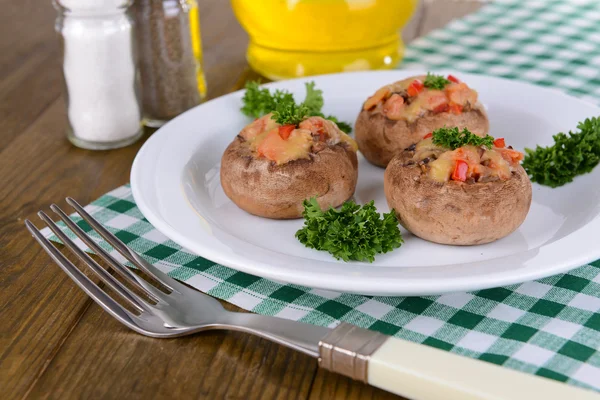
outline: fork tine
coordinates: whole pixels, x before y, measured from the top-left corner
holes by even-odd
[[[104,282],[126,301],[141,313],[141,312],[149,310],[142,299],[130,290],[109,273],[87,254],[82,250],[51,220],[49,216],[42,211],[37,214],[48,226],[67,248],[79,258]]]
[[[152,299],[157,302],[165,301],[164,300],[165,293],[159,290],[136,275],[128,268],[116,260],[105,250],[101,247],[75,223],[56,205],[52,204],[50,207],[52,211],[56,213],[67,226],[72,231],[98,255],[102,258],[118,273],[125,279],[133,285],[143,291]]]
[[[143,334],[149,333],[139,327],[134,321],[141,319],[123,307],[102,290],[74,265],[55,247],[43,235],[29,220],[25,220],[26,227],[35,239],[62,270],[89,296],[101,307],[111,315],[128,327]]]
[[[129,261],[170,290],[178,292],[174,287],[182,287],[182,285],[146,261],[140,256],[131,250],[119,239],[106,229],[96,220],[80,205],[76,201],[70,197],[66,198],[67,203],[73,207],[81,217],[109,243]]]

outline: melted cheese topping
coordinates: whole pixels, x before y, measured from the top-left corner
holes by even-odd
[[[271,114],[267,114],[248,125],[239,134],[257,157],[264,157],[279,164],[283,164],[293,160],[308,159],[314,146],[320,143],[326,146],[331,146],[341,143],[346,143],[353,151],[357,151],[358,147],[355,141],[339,129],[335,123],[320,117],[310,117],[300,123],[298,127],[292,130],[286,139],[280,133],[280,125],[271,118]]]
[[[260,135],[262,139],[260,142],[256,141],[251,144],[251,148],[256,151],[257,154],[277,163],[282,164],[292,160],[305,158],[309,158],[309,153],[313,143],[312,137],[309,131],[298,129],[293,130],[287,139],[283,139],[279,133],[279,128],[275,128],[264,135]]]
[[[363,109],[382,113],[390,120],[407,120],[410,124],[428,112],[451,112],[460,113],[464,107],[473,107],[477,102],[478,95],[476,91],[470,88],[464,82],[456,83],[452,82],[446,85],[443,90],[436,90],[425,87],[415,96],[410,96],[407,92],[411,84],[417,79],[423,83],[427,76],[415,76],[385,86],[376,91],[363,105]]]
[[[467,176],[478,182],[484,182],[497,179],[504,180],[510,179],[512,173],[518,166],[523,154],[515,150],[495,147],[491,149],[472,146],[465,146],[452,150],[433,144],[432,138],[428,138],[419,142],[415,147],[415,152],[412,159],[415,163],[424,165],[428,175],[432,180],[443,183],[450,180],[458,160],[464,160],[469,166]]]

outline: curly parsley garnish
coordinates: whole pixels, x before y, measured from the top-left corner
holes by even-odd
[[[242,99],[243,105],[241,109],[242,113],[250,117],[257,118],[275,110],[277,104],[283,101],[294,101],[292,94],[277,89],[272,95],[268,89],[261,89],[259,83],[256,81],[248,81],[245,86],[245,92]]]
[[[316,89],[313,81],[305,83],[306,91],[306,96],[304,102],[297,104],[292,94],[284,90],[276,90],[272,93],[267,88],[261,88],[258,82],[254,81],[248,81],[245,86],[245,92],[242,99],[243,105],[241,109],[242,113],[250,117],[258,118],[271,112],[275,113],[274,118],[278,123],[287,124],[297,124],[304,118],[308,116],[319,116],[332,121],[336,123],[341,130],[349,134],[352,130],[351,125],[340,121],[334,116],[325,116],[321,111],[324,104],[322,90]]]
[[[295,234],[298,240],[307,247],[330,252],[337,259],[373,262],[376,254],[389,252],[396,248],[400,247],[403,241],[398,225],[398,220],[393,210],[381,217],[372,201],[361,207],[352,201],[345,202],[339,211],[332,208],[326,211],[322,211],[315,197],[304,201],[304,210],[303,215],[305,219],[304,227]]]
[[[567,135],[563,132],[553,136],[555,144],[548,147],[537,146],[535,150],[525,148],[526,154],[522,164],[532,181],[555,188],[573,181],[575,176],[591,172],[600,162],[600,118],[590,118],[578,124],[577,128],[580,132],[575,133],[571,132]]]
[[[425,87],[432,89],[435,89],[440,90],[444,89],[446,85],[450,83],[450,80],[441,75],[435,75],[428,72],[426,77],[423,83]]]
[[[316,82],[313,81],[305,83],[306,93],[305,99],[302,104],[306,106],[310,115],[313,116],[324,116],[321,114],[321,110],[324,105],[323,93],[322,90],[315,88],[315,83]]]
[[[278,102],[273,113],[272,118],[278,123],[282,125],[289,125],[287,124],[297,125],[304,119],[309,116],[309,108],[303,103],[297,106],[293,99]]]
[[[453,150],[466,145],[480,146],[484,146],[491,149],[493,145],[494,139],[492,136],[488,135],[481,137],[474,134],[465,128],[461,131],[456,127],[450,128],[444,127],[433,131],[432,136],[433,144],[449,148]]]

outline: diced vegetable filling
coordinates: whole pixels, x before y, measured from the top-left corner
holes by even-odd
[[[353,151],[357,150],[356,142],[346,134],[340,130],[334,122],[320,117],[309,117],[300,122],[297,126],[292,124],[281,125],[271,118],[271,113],[257,119],[243,129],[239,135],[250,148],[257,157],[263,157],[278,164],[283,164],[293,160],[310,158],[310,153],[316,153],[327,147],[342,143],[347,144]]]
[[[510,179],[511,174],[516,170],[524,154],[506,146],[503,138],[495,139],[493,147],[466,145],[452,150],[434,143],[431,135],[414,146],[414,153],[411,164],[417,164],[432,179],[439,182],[447,182],[451,180],[470,183],[481,182],[487,182]]]
[[[478,96],[477,92],[450,74],[446,77],[428,74],[429,75],[406,79],[383,87],[376,91],[363,105],[363,110],[379,111],[390,120],[406,120],[411,123],[427,113],[434,113],[449,112],[457,115],[472,109],[477,102]]]

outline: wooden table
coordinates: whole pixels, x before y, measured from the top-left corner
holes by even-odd
[[[67,209],[64,199],[68,194],[86,204],[113,188],[128,182],[131,163],[144,140],[126,148],[104,152],[93,152],[72,147],[65,137],[65,108],[61,94],[59,43],[53,31],[55,14],[49,0],[0,0],[2,34],[0,38],[0,191],[0,390],[4,399],[39,398],[154,398],[261,399],[398,398],[392,395],[319,369],[315,360],[267,341],[236,332],[212,332],[174,340],[151,339],[129,331],[103,311],[68,279],[30,237],[22,223],[27,218],[39,223],[36,213],[54,202]],[[239,87],[248,75],[244,54],[248,38],[234,18],[226,0],[199,0],[209,97],[217,97]],[[423,3],[404,35],[408,41],[478,8],[480,3],[472,1],[435,0]]]

